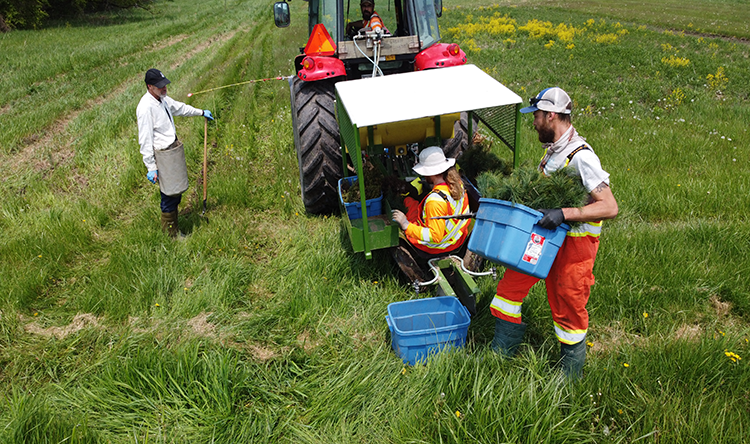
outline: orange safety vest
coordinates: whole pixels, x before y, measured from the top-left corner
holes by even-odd
[[[430,254],[440,254],[454,251],[462,245],[468,237],[470,224],[470,219],[430,219],[436,216],[462,215],[470,212],[468,197],[465,192],[459,201],[455,201],[450,195],[448,184],[443,183],[436,186],[419,204],[418,219],[409,225],[405,233],[408,241],[418,249]]]
[[[372,15],[368,21],[363,21],[363,28],[367,28],[370,27],[373,31],[377,31],[379,28],[385,32],[387,31],[384,25],[382,20],[377,13],[373,11]]]

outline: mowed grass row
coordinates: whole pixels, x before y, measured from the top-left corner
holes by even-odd
[[[460,42],[472,61],[525,98],[554,83],[567,89],[576,101],[575,125],[596,149],[610,174],[622,214],[605,227],[591,303],[590,351],[583,383],[568,386],[552,366],[558,353],[542,283],[534,288],[524,307],[528,341],[517,360],[502,361],[489,348],[494,323],[488,309],[496,281],[481,279],[480,313],[472,320],[466,350],[440,355],[425,366],[405,367],[391,350],[384,318],[387,303],[415,297],[383,251],[370,262],[351,252],[338,217],[308,217],[301,206],[286,81],[271,81],[187,97],[187,93],[241,81],[291,74],[291,59],[305,40],[305,2],[292,2],[293,26],[275,30],[268,5],[257,2],[158,2],[155,16],[123,15],[120,23],[90,30],[108,38],[80,38],[78,26],[25,34],[25,39],[70,41],[94,69],[115,73],[106,96],[88,89],[85,82],[67,82],[74,67],[36,73],[33,82],[51,81],[70,94],[47,94],[45,101],[81,100],[71,117],[59,110],[30,124],[1,155],[12,171],[2,183],[0,313],[1,441],[8,442],[624,442],[641,438],[671,442],[742,442],[748,431],[748,227],[746,218],[748,175],[747,47],[740,43],[642,28],[640,24],[546,7],[547,2],[518,7],[445,4],[443,40]],[[181,228],[191,235],[183,242],[173,242],[160,233],[157,190],[147,182],[137,145],[134,108],[143,92],[142,71],[157,65],[171,78],[170,95],[214,112],[218,119],[209,126],[209,193],[207,217],[201,217],[203,119],[177,119],[178,132],[187,145],[191,187],[181,206]],[[536,39],[520,28],[534,19],[583,30],[567,42],[555,31]],[[542,154],[526,115],[520,156],[533,162]],[[497,34],[478,25],[506,15],[517,22],[512,34]],[[0,102],[5,117],[26,101],[23,91]],[[719,66],[725,68],[721,88],[708,87]],[[59,56],[60,50],[39,53],[39,66]],[[690,59],[684,67],[669,56]],[[115,63],[130,53],[135,61]]]

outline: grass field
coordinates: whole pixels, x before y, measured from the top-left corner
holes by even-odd
[[[575,100],[573,123],[599,154],[621,209],[618,218],[605,224],[589,308],[591,323],[585,379],[569,385],[553,366],[558,350],[543,284],[534,287],[524,306],[523,319],[530,325],[519,357],[503,361],[490,350],[494,321],[488,309],[497,281],[480,279],[481,295],[465,349],[439,355],[423,366],[405,367],[391,349],[385,318],[387,304],[416,297],[383,251],[370,262],[352,252],[339,218],[307,216],[301,203],[286,81],[271,80],[187,97],[188,93],[239,82],[293,74],[292,59],[306,39],[306,2],[292,2],[292,27],[275,29],[269,3],[255,0],[174,0],[141,10],[86,17],[43,30],[1,34],[0,159],[5,167],[0,186],[0,443],[231,443],[688,442],[747,443],[750,435],[750,139],[750,79],[750,10],[742,0],[624,2],[535,0],[512,2],[446,0],[442,21],[443,40],[459,42],[472,62],[525,98],[552,84],[565,88]],[[218,118],[209,127],[208,212],[202,218],[203,119],[177,118],[177,132],[186,145],[191,185],[181,204],[180,228],[190,235],[179,243],[160,232],[157,188],[148,182],[138,149],[135,107],[143,92],[143,72],[158,66],[171,79],[170,96],[210,111]],[[521,158],[534,163],[542,154],[527,115],[521,133]]]

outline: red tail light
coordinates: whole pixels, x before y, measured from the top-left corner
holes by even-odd
[[[447,50],[450,55],[454,56],[458,56],[460,52],[459,45],[455,43],[451,43],[453,44],[448,45]]]
[[[314,69],[315,65],[315,62],[313,58],[309,57],[305,57],[302,62],[302,65],[304,69],[309,70]]]

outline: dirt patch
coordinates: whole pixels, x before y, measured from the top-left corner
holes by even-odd
[[[593,352],[609,353],[613,351],[624,344],[632,345],[635,343],[643,340],[642,336],[635,334],[626,332],[618,326],[603,327],[600,332],[598,332],[596,340],[586,339],[593,344],[589,349]]]
[[[730,313],[732,308],[732,304],[728,302],[723,301],[716,295],[712,295],[709,300],[718,318],[724,318],[728,317]]]
[[[243,348],[247,351],[249,351],[252,356],[257,359],[261,361],[266,361],[276,357],[277,354],[273,351],[269,349],[253,344],[245,344]]]
[[[684,325],[679,327],[675,332],[675,338],[679,340],[686,340],[690,342],[696,342],[699,338],[699,337],[703,332],[703,328],[699,325],[694,324],[692,325]]]
[[[55,337],[58,339],[62,339],[83,329],[89,327],[93,327],[95,328],[100,326],[98,318],[91,314],[87,313],[77,314],[68,326],[56,327],[51,327],[43,328],[35,321],[29,323],[25,323],[24,330],[29,333],[47,337]]]
[[[310,333],[304,330],[297,338],[297,342],[299,347],[303,349],[307,353],[309,353],[320,346],[320,343],[317,341],[312,339]]]
[[[212,337],[216,337],[216,328],[215,324],[208,322],[208,317],[214,313],[211,312],[203,312],[198,315],[190,319],[187,323],[191,328],[194,333],[201,336]]]

